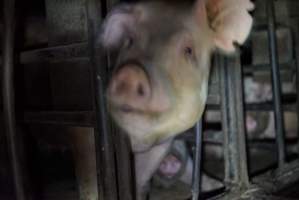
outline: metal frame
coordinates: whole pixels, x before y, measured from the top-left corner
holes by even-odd
[[[228,184],[237,184],[241,187],[248,187],[249,183],[249,176],[247,166],[246,140],[245,137],[244,114],[242,70],[239,59],[234,59],[230,60],[226,59],[221,62],[224,66],[220,64],[220,68],[221,72],[220,74],[221,78],[220,85],[222,86],[221,91],[222,123],[224,135],[224,145],[225,171],[225,179],[224,181]]]
[[[16,130],[16,124],[14,98],[14,63],[15,27],[15,0],[5,0],[3,3],[3,19],[4,25],[3,44],[2,48],[3,56],[2,64],[3,68],[3,75],[2,79],[3,81],[2,85],[3,111],[9,151],[10,155],[15,191],[15,195],[18,200],[26,200],[21,163],[17,139],[18,136]]]
[[[216,63],[220,68],[221,105],[208,106],[208,109],[220,109],[222,113],[222,126],[224,134],[225,178],[226,193],[214,198],[223,199],[241,198],[246,199],[252,197],[256,199],[277,199],[267,194],[279,191],[286,185],[299,180],[299,164],[298,160],[286,163],[283,110],[296,110],[299,115],[299,91],[297,87],[297,105],[283,105],[281,98],[280,70],[279,66],[285,64],[279,64],[278,59],[275,31],[276,29],[274,7],[274,0],[267,0],[268,32],[271,67],[265,66],[247,66],[241,67],[239,59],[227,59],[217,55]],[[132,181],[132,159],[126,137],[113,137],[118,131],[114,129],[106,112],[104,92],[108,79],[109,69],[109,57],[105,57],[105,52],[101,52],[101,48],[95,45],[95,36],[98,30],[98,19],[103,17],[115,2],[106,0],[99,1],[93,0],[87,2],[86,8],[88,21],[88,42],[34,50],[20,53],[20,63],[40,62],[45,60],[88,59],[90,63],[93,79],[91,86],[94,92],[94,111],[54,112],[26,112],[23,120],[27,123],[38,123],[72,125],[78,125],[96,127],[95,136],[97,156],[98,179],[100,199],[109,200],[123,199],[128,200],[134,199],[134,185]],[[4,71],[3,76],[3,100],[4,116],[14,178],[16,199],[21,200],[26,199],[23,183],[23,176],[21,172],[19,155],[16,140],[18,136],[16,132],[16,121],[14,107],[14,87],[13,82],[14,44],[15,0],[5,0],[3,8],[4,18],[4,29],[2,62]],[[276,130],[276,144],[278,168],[261,176],[251,178],[248,173],[247,151],[246,144],[246,132],[244,126],[244,110],[274,110]],[[242,78],[243,74],[250,73],[254,70],[268,70],[271,69],[273,92],[273,104],[251,105],[244,105]],[[200,192],[199,188],[200,184],[202,137],[202,122],[197,122],[193,138],[195,141],[193,182],[192,187],[193,200],[198,199]],[[299,85],[299,28],[295,28],[294,33],[296,45],[295,59],[291,64],[297,75],[297,86]]]
[[[285,151],[284,132],[284,118],[282,106],[281,95],[281,86],[278,56],[277,48],[276,33],[276,29],[274,9],[274,2],[271,0],[267,0],[266,11],[267,9],[268,23],[268,32],[270,59],[271,68],[272,88],[273,93],[274,113],[275,119],[276,137],[278,156],[278,161],[279,167],[282,167],[286,159]]]

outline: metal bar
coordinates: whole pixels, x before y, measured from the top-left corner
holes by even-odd
[[[228,184],[236,184],[240,187],[247,188],[249,185],[249,181],[247,161],[246,142],[245,134],[244,117],[243,93],[242,70],[239,58],[224,59],[225,62],[219,63],[221,60],[218,56],[218,66],[220,69],[221,105],[222,113],[222,124],[224,135],[224,147],[225,169],[225,182]]]
[[[86,52],[87,46],[87,42],[77,42],[79,43],[75,43],[64,45],[60,45],[51,47],[39,48],[31,50],[27,50],[22,52],[20,52],[20,61],[18,61],[22,64],[25,64],[35,62],[51,61],[56,60],[62,60],[76,58],[88,58],[88,52]],[[0,62],[2,62],[2,58],[0,55]]]
[[[115,135],[113,142],[115,146],[116,156],[116,167],[117,171],[118,189],[118,195],[119,199],[130,200],[135,199],[136,189],[135,184],[135,178],[134,180],[135,175],[135,171],[134,166],[135,168],[134,156],[132,153],[128,136],[122,132],[112,123],[110,123],[111,127],[110,128],[111,132],[109,133]],[[114,57],[110,55],[110,52],[106,52],[107,54],[107,65],[102,67],[102,69],[106,75],[106,82],[108,82],[109,76],[108,74],[112,72],[114,61]],[[120,0],[106,0],[106,7],[105,11],[107,12],[111,10],[114,5],[120,2]]]
[[[96,46],[95,37],[97,31],[95,27],[99,27],[97,25],[99,22],[100,16],[104,13],[99,13],[102,9],[98,8],[100,2],[95,0],[93,1],[87,1],[88,29],[88,37],[90,60],[92,68],[93,86],[94,94],[95,102],[94,100],[96,123],[95,140],[98,144],[96,145],[97,161],[97,169],[99,169],[98,183],[99,185],[99,199],[111,200],[115,200],[119,199],[116,180],[116,174],[115,161],[112,135],[111,133],[110,126],[108,126],[109,122],[106,109],[106,103],[104,95],[104,87],[106,83],[107,74],[101,65],[105,64],[107,62],[106,58],[101,50]],[[101,7],[103,6],[101,3]]]
[[[255,111],[272,111],[273,109],[273,104],[271,103],[262,103],[260,104],[256,103],[252,103],[254,104],[249,104],[245,105],[246,110]],[[295,104],[288,104],[286,105],[282,105],[284,111],[293,111],[297,108],[295,108]]]
[[[14,182],[16,199],[19,200],[26,200],[25,195],[23,178],[19,155],[18,152],[16,126],[14,102],[14,75],[14,52],[15,20],[15,0],[5,0],[3,3],[3,14],[4,12],[3,20],[4,24],[3,43],[2,49],[3,55],[3,93],[3,107],[4,119],[7,136],[9,150],[11,158],[11,162]]]
[[[297,23],[297,26],[294,27],[294,36],[295,54],[296,72],[296,89],[297,97],[296,101],[297,107],[297,120],[299,120],[299,28]],[[298,122],[297,129],[297,135],[299,139],[299,124]],[[298,139],[297,152],[299,152],[299,141]],[[299,23],[299,20],[298,21]]]
[[[34,50],[26,51],[21,52],[20,57],[20,63],[23,64],[31,63],[36,62],[41,62],[50,61],[48,62],[59,61],[68,59],[81,58],[88,58],[88,52],[86,51],[87,47],[87,42],[81,42],[79,43],[75,43],[67,45],[63,45],[52,47],[38,49]]]
[[[266,5],[268,21],[268,30],[269,46],[269,50],[271,69],[272,89],[273,93],[274,111],[274,115],[276,132],[276,136],[278,152],[278,163],[279,167],[282,167],[285,161],[285,153],[284,130],[284,117],[282,114],[283,112],[281,100],[281,85],[278,60],[277,44],[276,37],[276,29],[274,9],[274,4],[273,0],[267,0]]]
[[[194,160],[194,164],[192,178],[192,200],[197,200],[199,199],[201,180],[201,174],[202,148],[202,137],[203,139],[202,132],[202,120],[198,121],[200,122],[197,122],[194,129],[196,142],[195,145],[196,145],[194,155],[195,153]]]
[[[115,158],[110,152],[110,158],[114,158],[114,163],[110,162],[111,169],[113,166],[115,171],[114,176],[109,179],[112,183],[104,183],[111,191],[114,190],[114,197],[109,196],[109,199],[121,199],[130,200],[134,199],[134,182],[133,175],[132,166],[134,166],[133,159],[127,136],[115,128],[112,123],[109,123],[110,120],[106,120],[108,130],[109,130],[110,139],[106,144],[113,146],[114,150]],[[101,49],[96,49],[100,51],[95,54],[97,55],[106,56],[101,58],[97,64],[98,68],[98,72],[102,79],[102,85],[106,86],[108,82],[109,78],[109,72],[112,68],[111,64],[113,63],[110,56],[108,52],[103,53]],[[102,11],[102,16],[105,16],[106,12],[110,10],[114,3],[118,2],[118,0],[114,0],[112,1],[102,1],[104,2],[102,6],[105,7]],[[95,18],[94,25],[98,25],[98,20]],[[106,106],[105,103],[102,107]],[[116,180],[117,182],[117,187],[116,184]],[[115,136],[112,138],[111,136]],[[108,118],[108,116],[105,117]]]
[[[271,100],[270,102],[262,103],[255,103],[247,104],[245,105],[245,109],[248,111],[262,111],[260,112],[267,111],[273,111],[273,104]],[[296,111],[296,104],[292,103],[291,104],[287,104],[283,105],[284,112],[285,111]],[[207,106],[206,110],[218,110],[220,109],[220,105],[211,104],[207,104]]]
[[[261,71],[266,72],[271,68],[271,65],[269,64],[257,64],[255,65],[245,65],[243,68],[243,72],[246,74],[253,73]],[[279,70],[282,72],[283,71],[287,71],[294,70],[295,72],[295,62],[293,59],[292,61],[284,63],[281,63],[280,66],[281,66]]]
[[[46,124],[61,125],[70,126],[95,127],[95,115],[94,111],[41,111],[35,112],[26,112],[24,113],[24,117],[22,121],[26,123]]]
[[[129,143],[129,139],[127,135],[119,130],[115,130],[114,126],[112,131],[113,131],[117,134],[117,138],[115,138],[115,143],[116,155],[118,178],[119,196],[121,200],[133,200],[135,192],[134,191],[134,185],[135,181],[133,177],[135,177],[133,173],[134,173],[134,166],[135,166],[133,155],[131,151]]]

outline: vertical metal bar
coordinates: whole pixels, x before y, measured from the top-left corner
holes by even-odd
[[[199,198],[200,191],[201,177],[201,170],[202,152],[202,120],[200,120],[200,121],[196,123],[195,128],[196,143],[194,164],[192,178],[193,178],[192,183],[192,200],[198,200]]]
[[[119,198],[118,195],[116,179],[115,158],[113,144],[113,140],[109,125],[108,127],[109,122],[106,109],[106,102],[104,94],[104,90],[107,80],[107,73],[103,69],[107,61],[103,54],[96,44],[96,35],[98,30],[95,28],[99,22],[99,16],[96,12],[95,8],[97,7],[98,1],[87,1],[88,22],[89,42],[90,60],[92,68],[94,85],[93,85],[95,100],[96,125],[95,132],[95,140],[98,145],[96,145],[97,159],[97,169],[100,168],[99,171],[98,183],[99,184],[99,199],[112,200],[116,200]]]
[[[293,33],[295,49],[294,54],[295,52],[295,58],[296,76],[296,90],[297,96],[296,100],[297,108],[297,120],[299,120],[299,24],[297,19],[297,23],[293,29]],[[299,138],[299,123],[297,123],[297,137]],[[299,140],[298,141],[297,148],[297,152],[299,152]]]
[[[297,121],[299,121],[299,24],[297,24],[297,25],[294,32],[295,34],[295,53],[296,59],[295,57],[296,63],[296,90],[297,96],[296,100],[297,106]],[[299,138],[299,123],[297,123],[297,137]],[[299,140],[298,141],[297,148],[297,152],[299,152]]]
[[[134,161],[134,157],[132,153],[128,136],[119,129],[117,128],[115,124],[111,123],[111,134],[115,135],[113,142],[115,146],[116,158],[116,168],[117,172],[118,190],[119,199],[129,200],[133,200],[135,198],[134,193],[135,195],[135,184],[134,186],[135,180],[134,175],[135,169],[131,170],[135,165]],[[107,51],[108,57],[106,69],[108,74],[111,74],[115,60],[114,62],[115,57],[114,57]],[[120,2],[120,0],[110,0],[106,2],[106,10],[109,11],[111,10],[113,6]]]
[[[269,52],[270,58],[271,70],[272,88],[274,107],[275,124],[276,132],[276,141],[278,150],[278,163],[279,167],[282,167],[285,161],[285,152],[284,129],[284,118],[281,99],[281,85],[279,67],[276,36],[276,26],[275,21],[274,4],[273,0],[267,0],[267,6],[266,4],[267,9],[268,25]]]
[[[113,127],[116,135],[117,135],[117,138],[115,138],[116,159],[117,163],[118,185],[120,199],[127,200],[133,200],[135,192],[134,191],[134,186],[133,184],[135,183],[134,176],[132,169],[133,166],[134,168],[133,156],[131,153],[131,151],[129,143],[129,139],[126,134],[117,129],[115,131],[115,127]]]
[[[95,102],[96,110],[96,129],[95,140],[100,142],[100,146],[97,152],[100,154],[100,160],[97,162],[100,167],[100,174],[101,178],[100,183],[102,183],[103,191],[102,191],[104,199],[110,200],[114,200],[118,199],[117,194],[116,178],[115,171],[114,148],[113,150],[112,136],[108,128],[108,118],[106,108],[106,102],[104,96],[104,82],[101,76],[95,71],[95,98],[96,104]],[[94,64],[93,64],[93,66],[99,66]]]
[[[3,109],[5,125],[7,136],[9,150],[11,158],[11,166],[12,164],[14,182],[16,195],[16,199],[21,200],[25,200],[25,195],[23,179],[21,167],[20,162],[20,158],[17,149],[17,141],[16,124],[14,102],[14,83],[13,85],[14,77],[13,78],[14,70],[14,47],[15,25],[15,0],[5,0],[3,3],[3,9],[4,17],[3,15],[4,28],[2,48],[3,52],[3,64],[2,62],[3,70]]]
[[[243,89],[242,70],[239,58],[222,59],[218,56],[217,60],[220,71],[221,102],[222,116],[222,124],[224,135],[224,147],[225,169],[225,182],[228,184],[237,184],[241,187],[245,187],[245,188],[249,186],[249,181],[247,161],[246,140],[245,132],[244,119],[244,112]]]

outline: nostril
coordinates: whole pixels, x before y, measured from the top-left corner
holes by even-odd
[[[138,96],[143,97],[145,95],[145,91],[143,85],[139,83],[137,87],[137,92]]]
[[[109,96],[111,101],[116,104],[123,105],[127,105],[136,108],[142,108],[147,105],[150,100],[151,94],[151,90],[148,77],[144,70],[140,67],[133,65],[126,65],[117,70],[113,75],[108,87]],[[124,107],[123,110],[125,112],[130,112],[130,108]]]

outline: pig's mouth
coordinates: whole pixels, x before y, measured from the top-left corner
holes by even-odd
[[[118,110],[124,113],[136,113],[141,112],[137,109],[132,107],[133,106],[127,105],[122,105],[118,107]]]
[[[154,116],[156,117],[161,113],[157,111],[153,111],[145,109],[137,108],[127,104],[117,105],[110,104],[110,110],[113,114],[113,112],[120,114],[127,115],[131,114],[131,115],[148,116]]]

